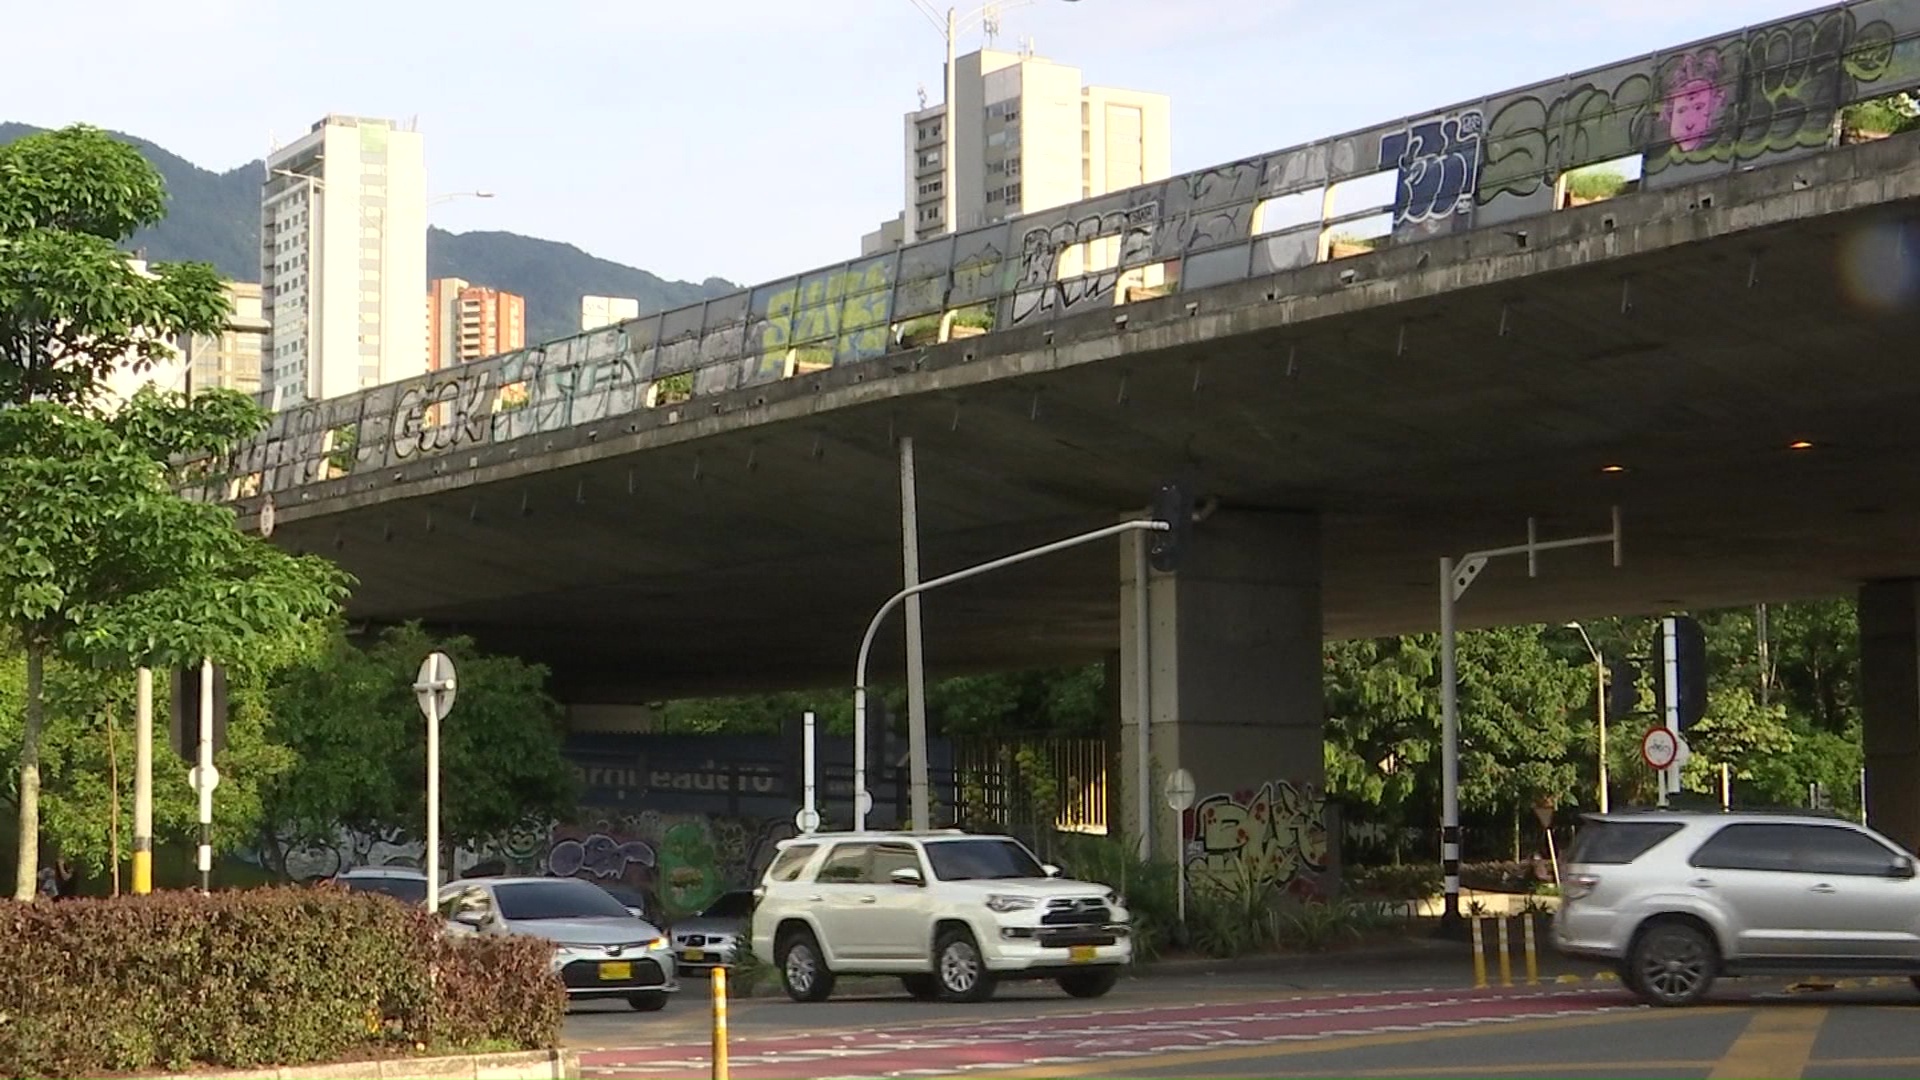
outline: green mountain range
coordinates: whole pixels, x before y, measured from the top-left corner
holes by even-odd
[[[427,239],[428,278],[454,277],[525,296],[529,342],[548,341],[577,332],[581,295],[599,295],[637,298],[643,315],[735,291],[740,287],[717,277],[698,283],[664,279],[649,272],[593,256],[574,246],[501,231],[455,233],[429,227]],[[250,282],[259,281],[259,195],[264,162],[258,159],[223,173],[209,171],[139,137],[113,133],[141,151],[165,177],[170,197],[168,218],[134,236],[128,245],[152,261],[202,261],[212,263],[225,277]],[[42,129],[23,124],[0,121],[0,145]]]

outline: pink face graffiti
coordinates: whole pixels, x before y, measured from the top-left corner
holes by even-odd
[[[1666,79],[1666,92],[1661,111],[1675,146],[1684,153],[1691,153],[1710,143],[1714,136],[1714,124],[1727,100],[1727,91],[1719,84],[1720,62],[1717,51],[1709,48],[1679,59]]]

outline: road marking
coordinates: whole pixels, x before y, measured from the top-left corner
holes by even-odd
[[[1752,1018],[1710,1074],[1710,1078],[1801,1077],[1809,1062],[1815,1042],[1830,1010],[1822,1006],[1801,1007],[1782,1005],[1754,1009]]]
[[[1278,1057],[1331,1053],[1347,1050],[1478,1037],[1495,1039],[1519,1033],[1636,1022],[1642,1023],[1688,1016],[1697,1016],[1733,1011],[1723,1007],[1709,1006],[1681,1010],[1622,1009],[1550,1020],[1534,1020],[1505,1025],[1439,1029],[1408,1033],[1377,1034],[1306,1042],[1275,1043],[1255,1048],[1184,1051],[1176,1051],[1134,1060],[1133,1066],[1143,1069],[1188,1069],[1197,1065]],[[1058,1078],[1101,1076],[1104,1070],[1097,1064],[1051,1068],[1043,1072],[1010,1070],[996,1073],[998,1080],[1048,1080]]]

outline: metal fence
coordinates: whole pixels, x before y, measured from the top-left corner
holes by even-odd
[[[1109,746],[1101,739],[1017,740],[956,740],[954,754],[955,784],[959,801],[956,818],[963,823],[1022,831],[1051,830],[1105,835],[1107,831]]]

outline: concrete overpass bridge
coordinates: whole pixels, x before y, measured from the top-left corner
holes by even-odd
[[[245,521],[274,500],[277,544],[330,556],[361,579],[351,613],[369,620],[424,619],[551,665],[565,701],[622,704],[681,694],[847,683],[861,628],[901,579],[897,438],[916,439],[923,571],[928,576],[1139,511],[1156,483],[1179,474],[1217,502],[1187,569],[1151,581],[1154,758],[1194,769],[1203,794],[1320,780],[1320,640],[1433,629],[1439,556],[1520,541],[1530,515],[1547,535],[1604,531],[1613,504],[1626,520],[1626,565],[1614,570],[1600,550],[1547,555],[1540,578],[1496,562],[1460,609],[1465,626],[1864,592],[1869,767],[1920,774],[1920,375],[1912,345],[1920,326],[1920,135],[1854,144],[1839,121],[1843,106],[1920,85],[1920,0],[1847,4],[760,286],[734,295],[276,416],[269,433],[213,468],[201,496],[235,503]],[[952,672],[1114,656],[1130,669],[1131,556],[1091,547],[929,597],[925,617],[929,666]],[[1869,782],[1873,817],[1910,843],[1920,841],[1920,784]],[[1627,182],[1617,197],[1582,205],[1575,170],[1612,161]]]

